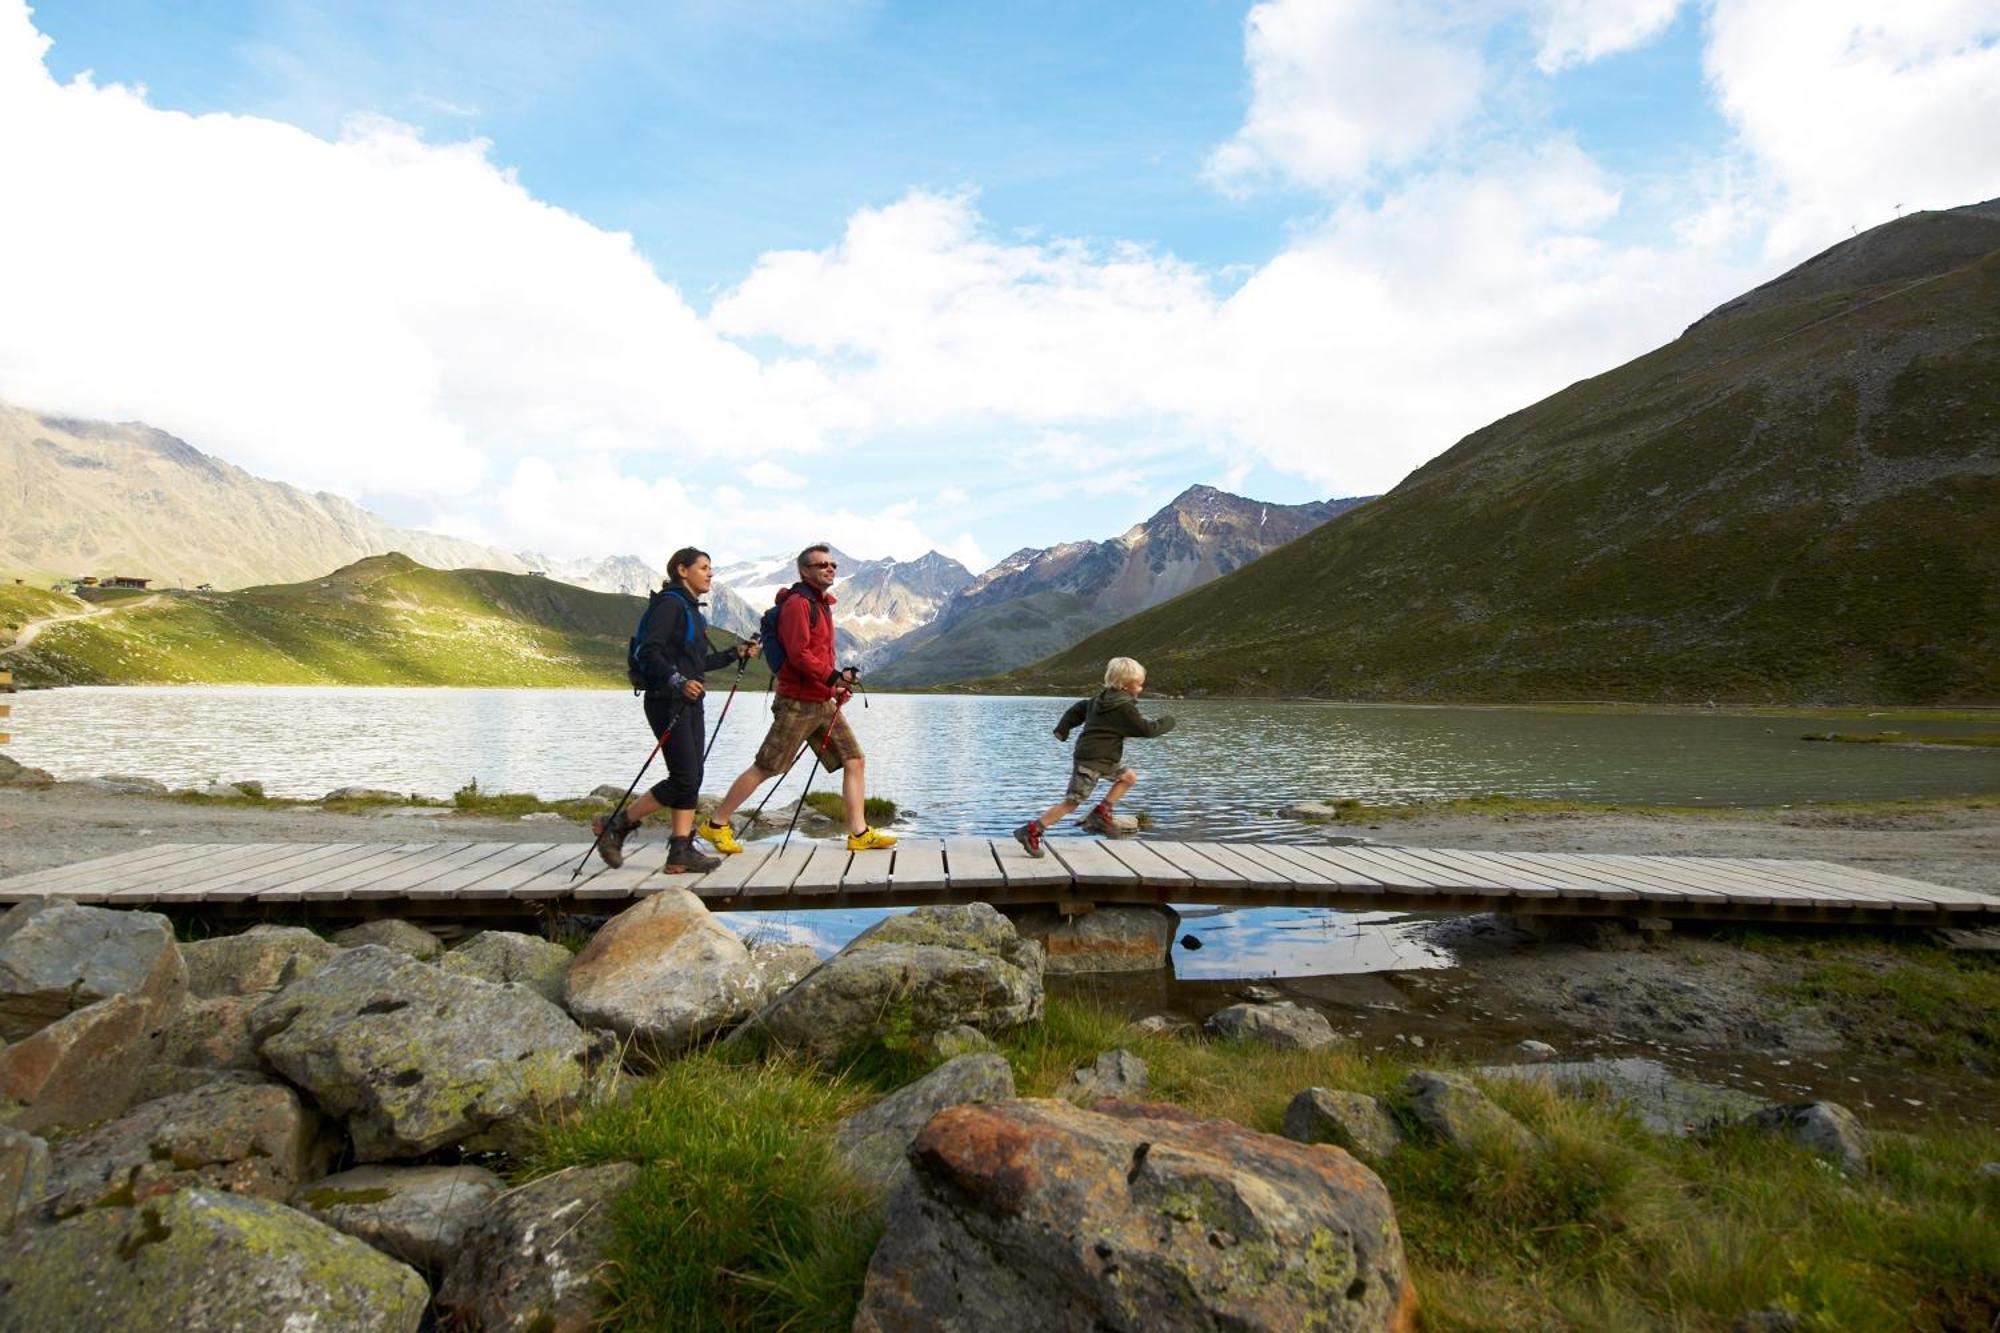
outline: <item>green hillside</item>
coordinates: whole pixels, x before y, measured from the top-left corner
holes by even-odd
[[[170,592],[130,601],[106,615],[46,626],[29,646],[0,658],[26,684],[203,683],[623,687],[625,646],[645,603],[634,597],[596,592],[546,579],[481,570],[436,571],[394,554],[362,560],[316,580],[223,593]],[[0,625],[94,609],[75,598],[12,586],[0,590]],[[761,687],[766,674],[757,662],[744,677]],[[735,639],[717,630],[717,646]],[[7,627],[4,643],[19,631]]]
[[[1147,662],[1157,689],[1370,699],[1953,703],[2000,702],[2000,203],[1903,218],[1844,244],[1715,312],[1668,345],[1475,432],[1378,501],[1212,584],[1122,622],[1049,659],[985,684],[1011,689],[1075,689],[1096,678],[1105,657],[1125,653]]]

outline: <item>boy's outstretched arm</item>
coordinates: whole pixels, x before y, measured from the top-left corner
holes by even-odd
[[[1059,740],[1067,742],[1071,731],[1082,723],[1085,718],[1088,704],[1088,700],[1078,700],[1067,709],[1054,729],[1054,733]]]

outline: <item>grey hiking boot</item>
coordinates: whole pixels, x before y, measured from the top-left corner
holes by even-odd
[[[1046,854],[1042,843],[1043,829],[1039,821],[1032,820],[1013,831],[1013,836],[1031,857],[1040,858]]]
[[[595,849],[602,860],[611,868],[620,868],[624,862],[624,843],[638,825],[628,819],[625,811],[621,809],[610,816],[596,816],[590,821],[595,840]]]
[[[674,874],[686,873],[703,874],[720,866],[721,858],[702,852],[696,848],[692,836],[684,838],[670,836],[668,855],[663,868],[665,873]]]
[[[1100,802],[1081,820],[1081,827],[1085,832],[1094,833],[1107,838],[1117,838],[1124,836],[1107,807]]]

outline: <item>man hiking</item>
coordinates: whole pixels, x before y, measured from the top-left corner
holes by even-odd
[[[1064,798],[1040,816],[1014,830],[1013,836],[1032,857],[1044,856],[1043,839],[1047,829],[1072,813],[1106,777],[1112,778],[1112,786],[1081,822],[1083,830],[1114,838],[1122,836],[1115,822],[1115,805],[1138,781],[1137,773],[1122,763],[1123,744],[1127,737],[1158,737],[1174,729],[1176,719],[1168,713],[1151,722],[1138,711],[1137,698],[1145,690],[1145,667],[1129,657],[1115,657],[1106,664],[1103,689],[1092,698],[1078,701],[1065,711],[1053,731],[1058,741],[1066,742],[1071,731],[1081,727],[1074,750],[1071,777]]]
[[[705,672],[756,654],[760,647],[754,639],[728,649],[712,650],[699,599],[711,590],[714,575],[708,553],[688,546],[670,556],[664,588],[650,599],[636,656],[637,680],[644,679],[643,709],[654,736],[663,736],[667,776],[624,809],[592,820],[598,854],[610,867],[622,866],[624,842],[644,818],[662,808],[672,811],[666,873],[703,873],[720,865],[719,859],[699,851],[693,844],[692,829],[703,772]]]
[[[896,839],[865,824],[865,760],[841,710],[859,679],[856,668],[836,668],[832,586],[838,569],[828,546],[816,543],[799,553],[796,563],[799,581],[779,593],[776,637],[773,720],[761,747],[698,833],[724,855],[742,851],[730,822],[734,813],[762,783],[787,769],[808,745],[828,772],[840,771],[848,831],[846,849],[857,852],[892,847]]]

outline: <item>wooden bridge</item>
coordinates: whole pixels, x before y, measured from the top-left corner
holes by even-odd
[[[755,911],[982,901],[998,904],[1054,903],[1077,911],[1099,903],[1193,903],[1462,913],[1479,911],[1908,925],[1967,924],[2000,916],[1999,898],[1819,860],[1473,851],[1394,846],[1051,838],[1045,858],[1031,859],[1012,839],[906,838],[891,851],[848,853],[838,841],[754,844],[705,876],[661,874],[659,843],[632,845],[624,868],[607,870],[594,858],[571,880],[585,844],[479,842],[158,844],[103,858],[0,880],[0,905],[53,896],[106,905],[254,915],[286,914],[328,918],[520,916],[562,910],[608,912],[667,887],[687,887],[716,910]]]

